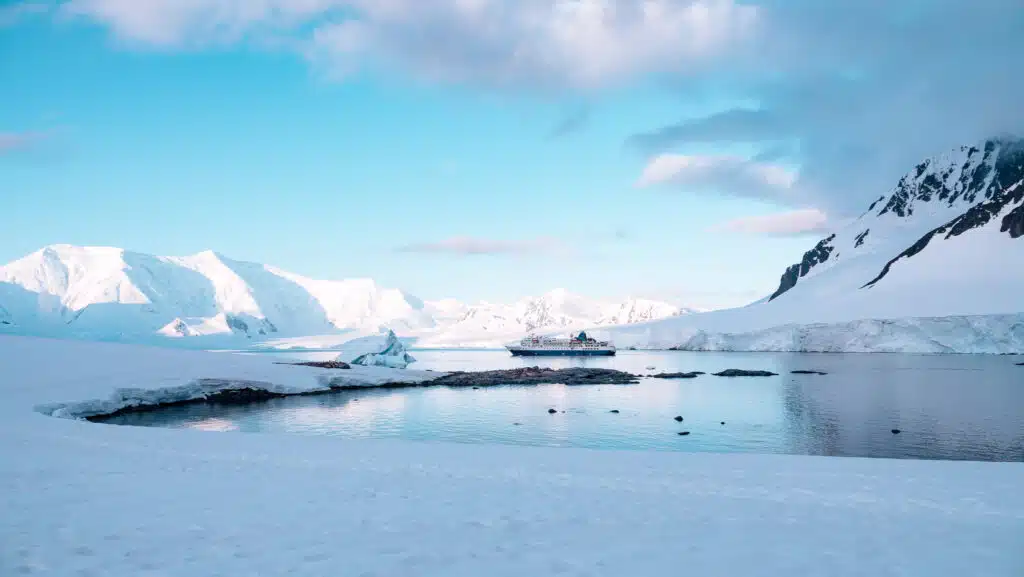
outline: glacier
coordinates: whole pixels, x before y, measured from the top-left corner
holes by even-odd
[[[211,388],[248,385],[295,393],[316,389],[335,377],[364,385],[417,378],[422,374],[374,366],[335,370],[276,364],[265,355],[237,355],[129,345],[0,335],[0,495],[0,574],[83,575],[402,575],[462,577],[485,575],[662,575],[685,570],[699,575],[889,575],[1018,577],[1021,559],[1018,539],[1024,526],[1024,464],[668,452],[614,451],[537,447],[493,446],[225,432],[214,417],[189,430],[105,425],[71,419],[124,406],[199,397]]]

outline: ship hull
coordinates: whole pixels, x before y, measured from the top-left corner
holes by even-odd
[[[513,356],[529,356],[533,357],[538,356],[614,356],[616,352],[614,349],[569,350],[549,349],[551,350],[535,349],[527,349],[511,348],[508,349]]]

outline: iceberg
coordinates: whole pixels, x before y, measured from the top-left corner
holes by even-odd
[[[335,360],[363,366],[377,366],[404,369],[409,364],[415,362],[415,358],[410,355],[402,342],[391,329],[387,329],[380,334],[354,339],[342,345],[342,351]]]

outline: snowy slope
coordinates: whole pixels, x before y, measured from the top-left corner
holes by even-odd
[[[171,339],[208,346],[237,346],[237,339],[284,342],[297,337],[334,335],[342,331],[349,339],[388,328],[403,336],[426,336],[428,340],[449,342],[452,335],[458,336],[454,344],[491,338],[492,344],[517,339],[534,330],[641,322],[680,313],[678,307],[655,301],[632,299],[619,303],[594,300],[560,290],[509,305],[491,304],[467,305],[451,299],[425,302],[400,290],[381,287],[371,279],[315,280],[266,265],[233,260],[210,250],[186,257],[158,257],[116,248],[52,245],[0,268],[0,330],[22,334],[83,337],[105,340],[148,341]]]
[[[746,349],[759,340],[750,335],[777,326],[784,332],[799,324],[839,324],[864,319],[908,319],[928,317],[1011,315],[1024,310],[1024,193],[1024,141],[1002,139],[963,148],[923,162],[902,178],[888,194],[880,196],[863,215],[820,241],[782,275],[778,288],[768,299],[740,308],[692,315],[612,330],[607,335],[642,346],[684,345],[701,330],[710,341]],[[871,324],[850,324],[845,330],[866,331],[847,340],[852,348],[861,351],[870,339]],[[906,330],[943,330],[941,324],[906,322]],[[1013,322],[992,324],[993,330],[1016,330]],[[974,348],[953,346],[951,352],[968,352]],[[1005,341],[1006,334],[992,335],[993,342]]]

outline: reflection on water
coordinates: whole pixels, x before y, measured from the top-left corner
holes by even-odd
[[[519,359],[500,351],[416,351],[416,368],[439,370],[478,370],[532,365],[609,367],[644,374],[651,365],[658,371],[716,371],[726,368],[767,369],[781,374],[770,378],[720,378],[708,375],[690,380],[644,379],[637,385],[497,387],[474,390],[441,387],[341,392],[323,396],[278,399],[242,406],[202,404],[175,407],[110,419],[115,424],[198,428],[217,431],[270,431],[362,438],[381,438],[618,449],[776,453],[904,458],[1024,461],[1024,368],[1013,365],[1021,359],[987,356],[772,354],[657,352],[622,352],[614,358]],[[320,360],[331,357],[330,353],[295,353],[289,357]],[[798,368],[828,371],[827,376],[789,374]],[[675,434],[683,429],[692,433],[685,437]]]

